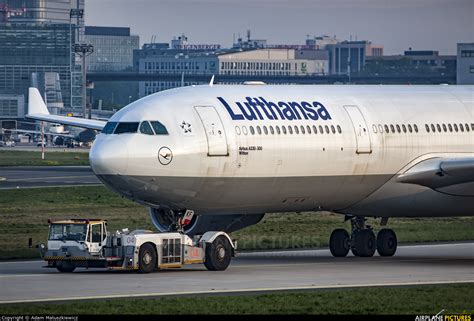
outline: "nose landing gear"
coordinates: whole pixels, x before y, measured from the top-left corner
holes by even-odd
[[[366,220],[364,217],[357,216],[352,218],[351,219],[352,233],[349,237],[349,233],[343,229],[337,229],[332,232],[329,243],[331,254],[335,257],[345,257],[348,253],[350,249],[355,256],[364,257],[372,257],[375,253],[376,249],[380,256],[392,256],[395,254],[397,247],[397,238],[395,232],[390,229],[381,229],[376,237],[372,228],[370,225],[365,224]]]

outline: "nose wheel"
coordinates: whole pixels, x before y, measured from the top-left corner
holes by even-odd
[[[398,240],[395,233],[393,230],[384,228],[376,236],[371,226],[365,224],[365,218],[361,217],[355,217],[351,219],[352,231],[351,235],[344,229],[337,229],[332,232],[329,242],[330,253],[335,257],[345,257],[349,252],[349,250],[352,251],[353,255],[361,257],[372,257],[375,253],[376,249],[380,256],[393,256],[396,252]]]

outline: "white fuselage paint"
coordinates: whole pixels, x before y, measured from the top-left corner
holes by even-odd
[[[474,157],[474,86],[352,86],[344,85],[322,86],[221,86],[217,85],[179,88],[155,94],[134,102],[111,117],[110,122],[137,122],[145,120],[158,120],[166,126],[169,135],[146,135],[139,133],[115,135],[99,134],[90,153],[91,164],[94,171],[108,186],[125,196],[148,206],[168,206],[174,209],[193,209],[202,214],[259,213],[281,211],[325,210],[371,216],[427,216],[474,215],[474,193],[464,195],[448,194],[420,186],[393,182],[393,178],[426,160],[442,157]],[[218,97],[222,97],[230,106],[236,119],[241,112],[236,102],[244,103],[247,97],[261,97],[270,102],[316,102],[323,105],[330,118],[306,119],[300,110],[301,120],[269,119],[260,108],[261,118],[254,120],[240,119],[234,120]],[[166,166],[161,163],[158,154],[162,146],[172,151],[172,160]],[[425,125],[442,128],[427,132]],[[469,184],[464,188],[471,190],[474,186]],[[288,126],[292,126],[293,134],[289,133]],[[317,127],[317,134],[313,130],[313,125]],[[277,125],[281,133],[276,133]],[[287,133],[282,133],[283,125]]]

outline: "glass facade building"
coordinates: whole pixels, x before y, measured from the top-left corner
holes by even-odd
[[[2,3],[5,3],[9,8],[16,9],[24,8],[25,12],[20,15],[15,15],[8,18],[9,22],[14,23],[59,23],[70,24],[70,12],[71,8],[78,9],[84,9],[85,0],[3,0]],[[83,17],[78,23],[83,26]]]
[[[94,52],[89,56],[87,65],[88,71],[104,71],[108,72],[117,71],[124,71],[133,67],[133,52],[135,49],[139,49],[139,36],[130,34],[130,28],[116,27],[105,27],[85,26],[85,42],[94,45]]]
[[[71,44],[75,41],[73,32],[71,32],[69,24],[0,24],[0,94],[21,94],[27,97],[28,89],[32,83],[32,73],[43,75],[47,73],[57,73],[59,77],[59,82],[65,106],[80,106],[81,82],[80,72],[73,73],[71,78],[71,67],[75,72],[80,66],[75,65],[70,49]]]

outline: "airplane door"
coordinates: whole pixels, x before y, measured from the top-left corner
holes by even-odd
[[[365,153],[371,153],[371,144],[369,130],[363,115],[360,110],[357,106],[344,106],[344,107],[350,118],[353,126],[356,138],[357,148],[356,153],[360,154]]]
[[[200,106],[195,108],[203,124],[207,139],[208,147],[208,156],[228,156],[228,151],[227,140],[226,135],[223,124],[215,108],[211,106]]]

